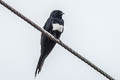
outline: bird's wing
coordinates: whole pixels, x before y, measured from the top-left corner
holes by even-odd
[[[45,24],[43,28],[49,32],[52,30],[52,21],[49,17]]]
[[[43,33],[41,36],[41,50],[46,50],[47,45],[50,39],[45,35]],[[49,17],[45,24],[43,28],[50,33],[51,33],[52,29],[52,21]],[[43,52],[45,51],[41,51],[41,55]]]

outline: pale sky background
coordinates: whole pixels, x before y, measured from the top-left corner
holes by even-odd
[[[61,40],[78,52],[92,62],[109,74],[117,80],[120,80],[120,0],[3,0],[6,2],[17,10],[19,11],[36,23],[40,26],[43,27],[46,21],[50,14],[52,10],[58,9],[62,10],[65,14],[63,17],[65,21],[65,27],[64,32],[61,37]],[[69,52],[57,44],[56,46],[46,60],[41,73],[36,77],[38,78],[34,79],[34,74],[35,70],[40,54],[40,39],[41,33],[28,24],[18,17],[2,6],[0,4],[0,80],[109,80],[103,76],[90,67],[86,64],[74,56]]]

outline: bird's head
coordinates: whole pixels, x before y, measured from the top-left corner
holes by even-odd
[[[61,11],[59,10],[56,10],[52,11],[52,12],[50,16],[51,17],[58,18],[62,18],[62,15],[65,14]]]

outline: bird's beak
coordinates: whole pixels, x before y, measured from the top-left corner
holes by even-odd
[[[65,13],[62,13],[63,16]]]
[[[63,13],[62,11],[61,15],[65,14]]]

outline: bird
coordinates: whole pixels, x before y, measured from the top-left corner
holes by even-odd
[[[59,39],[64,30],[64,19],[63,21],[62,17],[64,13],[60,10],[55,10],[53,11],[52,11],[43,28],[44,29],[54,36],[55,38]],[[54,47],[56,43],[56,42],[50,39],[45,35],[42,33],[41,36],[41,43],[40,41],[41,47],[41,51],[40,49],[41,53],[41,54],[37,65],[35,73],[35,77],[36,77],[37,73],[38,75],[41,70],[45,60],[50,53]]]

